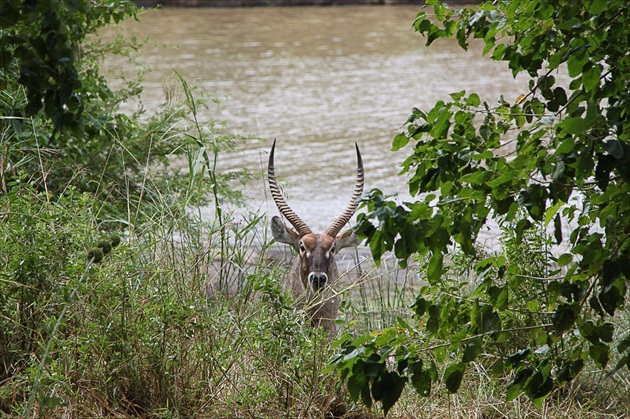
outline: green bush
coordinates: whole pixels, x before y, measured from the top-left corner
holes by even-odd
[[[332,377],[320,374],[329,356],[324,331],[313,331],[279,286],[280,269],[263,261],[268,239],[259,236],[258,229],[222,229],[215,221],[203,221],[184,212],[172,219],[169,208],[163,207],[164,214],[142,231],[128,230],[122,238],[108,234],[96,215],[93,196],[68,188],[65,194],[52,202],[44,192],[18,185],[2,198],[0,237],[0,411],[8,415],[55,417],[70,414],[82,416],[234,416],[267,416],[281,411],[288,416],[321,416],[331,403]],[[223,280],[225,293],[208,293],[207,284]],[[220,235],[227,234],[228,249],[219,249]],[[100,261],[90,257],[96,248],[103,254]],[[250,223],[253,228],[264,219],[255,215]],[[221,252],[229,262],[221,266]],[[252,256],[252,247],[261,249]],[[101,251],[108,244],[111,252]]]
[[[149,204],[140,211],[139,202],[149,203],[160,198],[158,190],[163,186],[189,194],[179,198],[197,203],[210,202],[209,195],[226,200],[239,200],[238,190],[231,194],[230,182],[247,178],[246,172],[220,174],[215,172],[216,155],[243,139],[227,133],[220,121],[198,122],[198,113],[219,105],[219,101],[198,96],[175,71],[175,82],[170,85],[165,103],[147,116],[142,109],[128,115],[120,110],[121,103],[138,98],[142,89],[136,80],[129,81],[118,91],[112,90],[99,70],[99,63],[113,53],[132,58],[130,51],[139,47],[134,41],[103,43],[91,36],[105,25],[138,15],[134,4],[126,0],[103,3],[51,1],[24,2],[11,0],[0,6],[0,44],[2,52],[0,59],[0,148],[2,156],[0,193],[8,193],[7,183],[22,180],[55,196],[62,194],[68,185],[93,194],[103,205],[101,211],[121,217],[128,223],[136,224],[136,217],[151,216]],[[191,176],[176,176],[185,169]],[[187,184],[194,178],[197,190]]]
[[[424,270],[428,284],[415,299],[416,322],[401,321],[375,338],[366,336],[345,340],[337,366],[342,380],[346,380],[354,398],[368,404],[381,399],[385,413],[393,406],[408,382],[424,397],[440,377],[449,393],[457,393],[468,370],[481,358],[495,358],[494,373],[511,379],[506,392],[507,402],[524,394],[538,407],[577,377],[587,364],[611,374],[627,374],[630,366],[630,337],[622,320],[627,302],[630,273],[630,156],[628,3],[620,0],[582,2],[578,5],[561,1],[524,0],[485,2],[475,7],[452,9],[437,0],[427,0],[434,14],[420,11],[412,25],[425,38],[427,47],[443,38],[454,38],[464,50],[475,38],[484,45],[483,54],[507,64],[513,75],[529,76],[529,89],[512,101],[504,95],[489,103],[474,92],[457,91],[427,110],[414,108],[400,133],[393,139],[392,148],[396,152],[411,144],[401,170],[409,176],[410,201],[399,204],[376,189],[365,195],[366,214],[359,214],[359,233],[366,237],[376,261],[391,250],[404,268],[410,258],[427,260]],[[479,233],[491,223],[511,228],[508,242],[495,254],[483,255],[478,252]],[[464,267],[481,282],[471,293],[449,275],[452,256],[460,251],[470,263]],[[547,227],[553,231],[552,238],[527,244],[528,231]],[[553,243],[563,249],[559,256],[541,252]],[[385,362],[389,354],[396,359],[396,368],[387,368]]]

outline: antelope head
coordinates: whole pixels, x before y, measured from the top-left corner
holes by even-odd
[[[357,200],[363,191],[364,177],[362,160],[358,145],[355,144],[357,159],[357,179],[353,195],[348,205],[339,217],[327,228],[323,234],[314,234],[311,230],[286,203],[275,177],[274,161],[275,139],[269,155],[268,168],[268,177],[271,194],[280,212],[294,228],[287,227],[277,215],[272,218],[271,226],[273,237],[279,242],[288,244],[294,248],[298,255],[292,266],[291,272],[285,281],[285,285],[293,291],[294,297],[311,297],[321,294],[337,281],[338,277],[335,254],[344,247],[358,246],[358,241],[356,232],[339,233],[345,224],[350,220],[358,205]],[[324,319],[331,321],[336,317],[339,301],[334,297],[322,300],[321,304],[314,309],[312,314],[317,323]]]

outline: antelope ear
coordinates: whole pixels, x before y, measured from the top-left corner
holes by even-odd
[[[337,237],[337,250],[347,247],[355,247],[359,245],[358,236],[356,230],[352,231],[347,231]]]
[[[298,248],[300,238],[298,234],[291,229],[286,227],[282,220],[277,216],[273,216],[271,222],[271,229],[273,237],[279,242],[291,245],[297,250]]]

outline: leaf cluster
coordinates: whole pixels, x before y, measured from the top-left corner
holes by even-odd
[[[0,84],[0,147],[2,154],[0,173],[0,194],[7,194],[14,183],[28,183],[57,197],[70,185],[94,195],[102,204],[102,211],[126,219],[127,224],[149,218],[155,213],[149,204],[139,209],[140,201],[159,206],[157,201],[181,199],[186,202],[208,203],[210,191],[215,198],[237,203],[242,197],[232,183],[245,180],[250,176],[245,170],[226,174],[215,173],[217,153],[231,148],[244,138],[226,133],[224,124],[218,121],[199,123],[198,114],[218,104],[218,100],[201,96],[179,76],[167,86],[169,99],[147,116],[142,108],[132,113],[121,112],[120,104],[137,101],[142,90],[137,80],[125,81],[124,87],[117,91],[112,90],[99,69],[100,62],[108,57],[121,56],[133,61],[130,51],[141,47],[136,41],[104,43],[90,36],[105,25],[137,17],[136,5],[126,0],[107,2],[63,1],[51,0],[27,2],[9,0],[0,6],[1,79]],[[171,197],[162,196],[158,189],[175,191]]]
[[[51,120],[55,130],[62,131],[69,130],[78,135],[82,134],[85,128],[83,113],[93,93],[89,82],[82,77],[81,46],[87,36],[111,21],[117,23],[126,18],[136,15],[136,10],[131,2],[124,0],[103,3],[74,0],[44,0],[28,2],[8,0],[0,6],[0,66],[4,75],[0,82],[5,89],[17,81],[24,89],[26,101],[23,107],[1,109],[4,116],[32,117],[43,111],[44,115]]]
[[[477,93],[457,92],[426,110],[414,108],[403,129],[393,140],[392,150],[410,150],[402,165],[402,174],[409,176],[409,190],[415,200],[399,204],[376,189],[363,196],[367,213],[359,216],[359,233],[366,238],[377,262],[385,252],[392,251],[404,267],[411,256],[424,261],[428,288],[418,296],[415,307],[418,321],[426,321],[426,333],[438,340],[436,353],[447,347],[454,352],[464,341],[462,361],[447,367],[447,389],[456,390],[468,362],[487,349],[499,357],[497,372],[515,374],[508,392],[508,400],[524,393],[538,405],[554,390],[574,378],[588,360],[605,369],[615,345],[620,357],[612,371],[629,368],[628,336],[618,336],[611,318],[625,306],[630,268],[630,108],[629,5],[623,1],[586,1],[578,5],[561,1],[517,0],[482,3],[479,7],[454,10],[437,1],[428,1],[435,15],[421,11],[412,25],[430,45],[440,38],[454,38],[466,50],[474,37],[483,41],[483,53],[494,60],[505,61],[515,76],[522,73],[530,78],[529,89],[512,102],[500,97],[494,105],[481,99]],[[509,229],[513,237],[509,249],[527,242],[528,233],[550,227],[554,239],[545,244],[563,249],[558,257],[548,253],[533,265],[545,268],[535,274],[524,274],[512,257],[479,254],[477,238],[491,220]],[[482,283],[470,295],[445,276],[456,250],[471,261],[468,267]],[[537,330],[524,341],[502,332],[515,327]],[[395,353],[410,345],[410,338],[388,343]],[[534,279],[533,292],[516,297],[524,285],[524,278]],[[338,361],[342,379],[350,378],[342,362]],[[510,315],[523,309],[528,313],[525,317]],[[512,354],[498,350],[507,342]]]

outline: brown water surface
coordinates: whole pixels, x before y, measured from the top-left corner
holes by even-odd
[[[450,93],[462,90],[474,91],[493,104],[501,94],[511,102],[526,89],[524,83],[515,81],[506,66],[481,56],[482,43],[473,44],[466,53],[453,41],[441,39],[426,49],[423,38],[410,28],[419,9],[415,6],[349,6],[341,7],[250,8],[244,9],[164,9],[143,14],[138,22],[124,23],[123,32],[149,38],[152,44],[141,51],[141,58],[152,71],[146,78],[143,104],[150,113],[164,100],[164,84],[175,68],[193,85],[198,85],[208,94],[229,96],[217,114],[201,115],[206,119],[220,118],[229,121],[230,131],[262,137],[266,141],[249,143],[243,150],[221,157],[221,171],[245,167],[262,171],[272,140],[277,138],[276,173],[285,184],[290,205],[315,230],[325,229],[349,201],[354,185],[356,163],[353,143],[357,141],[363,154],[366,176],[366,190],[376,187],[406,197],[406,180],[398,177],[399,165],[409,151],[390,152],[391,141],[415,106],[427,110]],[[260,180],[247,189],[252,205],[270,214],[277,213],[274,204],[267,201],[264,182]],[[113,59],[107,62],[107,69],[117,71],[125,61]]]

